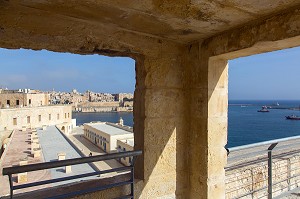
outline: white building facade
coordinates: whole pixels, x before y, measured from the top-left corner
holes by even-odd
[[[133,138],[121,139],[117,140],[117,148],[118,152],[133,151],[134,149],[134,138],[132,137]],[[132,157],[127,157],[123,158],[121,158],[120,157],[119,162],[127,166],[130,166],[132,161]]]
[[[95,123],[88,123],[84,124],[84,137],[93,143],[104,151],[108,153],[117,152],[117,140],[121,140],[131,138],[133,138],[133,133],[131,128],[123,127],[123,126],[110,123],[103,122],[99,122]]]
[[[64,123],[72,124],[72,106],[42,106],[40,107],[28,107],[18,108],[0,109],[0,126],[5,130],[10,130],[26,128],[36,128],[44,126],[56,125]]]

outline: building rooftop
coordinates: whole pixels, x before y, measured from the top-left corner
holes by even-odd
[[[134,138],[130,138],[126,139],[119,139],[119,141],[120,141],[127,144],[128,145],[134,147]]]
[[[66,159],[78,158],[82,157],[82,156],[64,137],[55,126],[50,126],[45,130],[37,130],[38,135],[42,150],[43,156],[46,162],[56,161],[58,157],[57,153],[66,153]],[[64,173],[64,168],[56,168],[50,169],[52,179],[53,178],[65,177],[67,176],[87,173],[96,171],[88,164],[82,164],[78,165],[73,165],[72,168],[72,172],[69,174]],[[94,178],[96,177],[91,177],[87,178],[82,178],[79,180],[95,179]],[[78,181],[80,181],[77,179],[69,181],[67,183]],[[66,182],[61,182],[63,183],[55,183],[58,184],[65,184]]]
[[[108,134],[111,135],[118,135],[129,134],[133,134],[133,132],[128,131],[121,128],[121,127],[119,128],[115,125],[113,126],[108,123],[101,122],[97,123],[88,123],[83,125],[89,126],[103,132]]]

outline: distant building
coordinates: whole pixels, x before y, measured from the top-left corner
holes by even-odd
[[[117,150],[118,152],[133,151],[134,149],[134,138],[132,137],[133,138],[123,139],[118,139],[117,142]],[[127,157],[125,158],[120,158],[119,161],[120,162],[125,165],[128,166],[130,166],[132,161],[132,157]]]
[[[121,140],[126,139],[133,138],[133,133],[132,128],[122,126],[110,123],[100,122],[96,122],[98,123],[88,123],[84,124],[84,136],[93,143],[99,147],[103,150],[108,153],[115,152],[117,151],[117,140]]]
[[[36,90],[26,89],[21,89],[17,90],[2,90],[0,94],[0,108],[11,108],[32,107],[45,106],[49,105],[49,98],[50,100],[49,94],[41,92]]]
[[[0,126],[5,130],[12,130],[26,128],[36,128],[46,126],[62,124],[72,124],[72,106],[43,106],[41,107],[28,107],[18,108],[0,109]],[[68,131],[70,129],[62,129]]]
[[[119,101],[121,105],[124,101],[126,101],[133,100],[134,96],[132,93],[117,93],[119,94],[114,94],[115,98],[115,101]]]

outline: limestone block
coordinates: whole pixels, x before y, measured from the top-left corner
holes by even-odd
[[[22,130],[24,133],[27,129],[27,127],[25,126],[24,127],[23,125]]]
[[[58,156],[58,160],[65,160],[66,154],[67,153],[62,152],[57,154]]]
[[[227,117],[212,117],[208,119],[208,144],[212,146],[212,145],[217,146],[225,146],[227,142]]]
[[[207,89],[198,88],[196,89],[191,89],[192,96],[193,96],[190,100],[190,108],[192,111],[194,116],[197,117],[203,117],[207,116],[208,112],[208,110],[207,105],[205,105],[208,99],[207,98]]]
[[[181,89],[157,89],[157,90],[148,89],[146,90],[145,101],[145,112],[146,116],[151,117],[169,117],[181,115],[186,113],[188,110],[184,108],[184,94]]]
[[[182,61],[180,56],[176,57],[166,57],[158,59],[159,58],[147,58],[144,63],[145,63],[144,67],[146,72],[145,84],[150,87],[163,87],[182,88],[183,86],[183,69],[184,69],[181,64]]]
[[[27,165],[28,163],[28,161],[26,160],[21,160],[19,163],[20,166]]]
[[[65,173],[71,173],[72,172],[71,165],[67,166],[65,168]]]
[[[42,130],[46,130],[47,128],[48,127],[44,125],[43,127],[42,125]]]
[[[227,60],[220,59],[216,60],[211,59],[209,60],[208,75],[208,80],[209,88],[212,89],[222,88],[227,89],[228,85],[228,65]]]
[[[17,176],[17,181],[18,183],[22,183],[27,182],[28,178],[27,177],[27,172],[23,173],[19,173]]]
[[[225,89],[215,89],[211,94],[208,104],[208,113],[210,117],[227,117],[228,103],[228,91]]]
[[[33,153],[33,157],[35,158],[39,158],[41,155],[41,150],[39,149],[35,149]]]

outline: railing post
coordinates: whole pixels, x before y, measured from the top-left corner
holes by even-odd
[[[132,182],[131,187],[131,193],[132,199],[134,199],[134,167],[132,167],[131,172],[132,173],[131,176],[131,184]]]
[[[254,199],[254,181],[253,168],[251,168],[251,173],[252,187],[252,195],[251,193],[252,199]]]
[[[288,186],[288,190],[289,192],[291,188],[290,184],[291,172],[291,160],[289,157],[287,160],[287,180]]]
[[[272,199],[272,151],[276,146],[279,143],[273,143],[273,145],[272,143],[268,149],[268,199]]]
[[[11,174],[7,176],[9,177],[9,178],[10,192],[10,199],[14,198],[13,197],[13,187],[12,174]]]
[[[131,171],[131,193],[132,199],[134,199],[134,166],[136,158],[137,157],[132,157],[131,166],[132,166]]]

